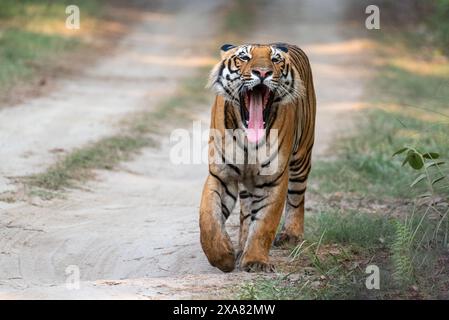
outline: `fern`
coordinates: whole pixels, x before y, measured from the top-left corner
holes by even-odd
[[[449,209],[441,209],[435,205],[435,200],[448,203],[447,193],[449,186],[441,183],[448,181],[447,167],[443,166],[446,162],[438,160],[440,156],[437,152],[422,152],[413,147],[407,146],[397,151],[393,156],[404,154],[406,155],[401,165],[407,164],[419,173],[415,180],[411,183],[410,187],[414,187],[422,182],[426,182],[427,192],[418,197],[422,199],[427,199],[427,207],[421,218],[416,225],[413,219],[416,207],[413,212],[411,218],[404,221],[396,221],[395,228],[395,238],[391,247],[394,270],[394,278],[403,284],[409,284],[419,278],[418,274],[419,266],[414,266],[417,264],[415,260],[422,252],[424,247],[428,247],[432,242],[436,243],[440,242],[444,248],[447,248],[449,230],[440,230],[445,220],[448,227],[449,225]],[[433,228],[433,237],[430,238],[426,236],[429,230],[425,230],[420,241],[416,239],[418,231],[422,231],[422,225],[429,212],[439,216],[439,220]],[[441,194],[444,197],[436,197]],[[426,257],[424,254],[423,264]]]
[[[391,247],[393,264],[395,270],[393,274],[395,279],[402,284],[410,284],[413,280],[414,269],[413,266],[413,250],[412,245],[413,231],[411,227],[411,223],[406,222],[396,221],[395,226],[395,237]]]

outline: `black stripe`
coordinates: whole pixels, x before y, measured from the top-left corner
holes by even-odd
[[[238,122],[233,111],[234,109],[232,105],[230,103],[226,102],[225,105],[225,109],[224,113],[225,119],[225,125],[226,129],[236,129],[238,126]]]
[[[261,184],[262,185],[258,185],[254,186],[257,188],[261,188],[270,187],[268,188],[274,187],[278,185],[277,180],[281,177],[276,178],[274,181],[273,181]]]
[[[212,190],[212,192],[216,193],[220,199],[221,201],[222,197],[221,199],[221,194],[216,190]]]
[[[275,179],[273,181],[264,183],[260,185],[256,185],[255,188],[273,187],[277,186],[278,183],[277,183],[279,179],[281,179],[284,174],[286,169],[288,165],[287,164],[284,168],[283,172]]]
[[[243,191],[239,193],[240,198],[243,199],[249,198],[251,196],[248,192],[244,191]]]
[[[226,163],[227,162],[226,159],[222,153],[221,156],[221,157],[224,164],[229,167],[233,170],[234,170],[239,176],[241,173],[240,169],[236,166],[235,165]]]
[[[251,214],[254,215],[255,215],[261,210],[266,207],[270,205],[270,203],[268,203],[256,209],[251,210]]]
[[[231,91],[220,82],[222,81],[218,81],[225,92],[231,97],[233,96]]]
[[[310,158],[312,157],[308,156],[306,158],[307,162],[306,160],[305,162],[300,164],[300,165],[290,167],[290,171],[295,171],[297,173],[298,170],[303,169],[309,167],[310,169]]]
[[[268,196],[264,196],[266,197],[263,197],[259,199],[252,201],[252,203],[253,205],[262,201],[268,198]]]
[[[284,140],[285,136],[286,135],[283,135],[280,144],[278,146],[277,150],[271,155],[267,162],[261,164],[261,167],[265,168],[266,167],[270,165],[272,160],[276,157],[278,156],[279,150],[280,150]]]
[[[222,209],[222,212],[226,219],[230,216],[230,212],[228,208],[226,207],[224,203],[221,203],[223,211]]]
[[[241,174],[240,169],[234,165],[230,164],[225,164],[228,166],[232,169],[239,175]]]
[[[233,70],[232,67],[231,62],[232,64],[232,59],[229,59],[228,62],[228,66],[227,64],[228,70],[231,74],[236,73],[240,72],[239,71],[239,69],[237,66],[237,68]]]
[[[307,176],[302,176],[304,177],[297,178],[293,178],[289,179],[289,182],[296,183],[303,183],[307,181]]]
[[[306,153],[303,157],[299,157],[296,159],[289,162],[291,163],[289,163],[291,167],[296,167],[301,166],[304,162],[304,161],[310,157],[313,144],[311,146],[310,145],[306,151]]]
[[[311,170],[311,166],[310,164],[306,167],[305,171],[303,170],[295,171],[297,172],[290,171],[290,177],[301,177],[303,176],[308,177],[309,174]]]
[[[294,205],[288,198],[287,196],[287,204],[292,207],[296,209],[300,207],[300,206],[304,204],[304,197],[302,197],[297,205]]]
[[[301,206],[301,202],[297,205],[292,204],[290,201],[287,201],[287,204],[292,207],[296,209],[300,207]]]
[[[288,194],[296,195],[300,195],[304,194],[306,189],[301,189],[303,190],[288,190]]]
[[[295,84],[294,69],[295,68],[291,68],[291,80],[292,82],[290,88],[294,88]]]
[[[225,189],[226,193],[235,201],[236,201],[236,196],[233,195],[229,190],[227,186],[218,176],[214,174],[210,171],[209,170],[210,175],[219,181],[224,189]]]

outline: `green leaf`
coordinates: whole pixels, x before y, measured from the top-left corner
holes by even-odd
[[[401,165],[402,167],[406,165],[404,164],[407,164],[409,160],[409,156],[407,155],[404,159]]]
[[[425,174],[420,174],[412,183],[410,186],[411,187],[413,187],[418,183],[427,177]]]
[[[401,166],[404,166],[409,160],[408,155],[403,161]]]
[[[437,153],[433,152],[429,152],[422,155],[422,156],[427,159],[438,159],[440,155]]]
[[[432,181],[432,185],[433,185],[442,180],[445,178],[446,178],[446,176],[442,176],[438,178],[437,178]]]
[[[411,155],[415,152],[409,148],[408,147],[408,151],[407,154],[402,163],[402,167],[403,166],[409,162],[410,160]]]
[[[404,148],[402,148],[396,151],[392,156],[393,157],[402,153],[408,150],[407,146],[406,148],[405,146]]]
[[[421,155],[415,152],[412,152],[412,153],[408,155],[408,162],[411,167],[416,170],[420,170],[424,165],[423,159],[422,159]]]

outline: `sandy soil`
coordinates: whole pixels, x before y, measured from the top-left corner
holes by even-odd
[[[8,203],[0,202],[0,298],[92,298],[119,298],[146,299],[204,297],[219,297],[223,286],[236,284],[252,275],[239,272],[224,275],[208,264],[199,245],[198,209],[202,186],[207,172],[206,165],[173,165],[169,159],[170,144],[167,136],[161,136],[161,148],[145,150],[132,161],[122,164],[118,170],[97,172],[97,178],[79,189],[68,191],[66,198],[32,204],[22,202]],[[75,79],[67,80],[62,90],[13,108],[0,111],[0,131],[1,159],[9,159],[0,163],[0,192],[17,188],[13,177],[42,171],[55,160],[54,148],[68,150],[121,129],[117,124],[125,114],[144,108],[150,108],[175,91],[176,85],[194,69],[210,62],[210,57],[202,56],[201,46],[213,43],[216,30],[213,26],[222,1],[197,1],[171,1],[143,13],[144,18],[131,34],[120,41],[117,53]],[[361,95],[366,74],[362,58],[369,47],[364,39],[353,36],[344,18],[344,7],[338,7],[330,0],[296,2],[292,0],[269,5],[259,18],[253,33],[246,38],[251,42],[285,41],[298,44],[310,55],[318,99],[318,123],[315,156],[324,157],[335,136],[345,132],[352,111],[362,106]],[[71,290],[66,286],[68,266],[79,267],[81,282],[80,289]],[[208,106],[204,106],[204,112],[197,114],[205,129],[208,125]],[[236,233],[238,217],[235,213],[228,223],[232,233]]]

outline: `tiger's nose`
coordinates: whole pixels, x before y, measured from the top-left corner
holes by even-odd
[[[268,69],[260,68],[254,68],[256,69],[252,69],[252,73],[256,76],[260,78],[261,82],[262,81],[269,76],[273,74],[273,71]]]

